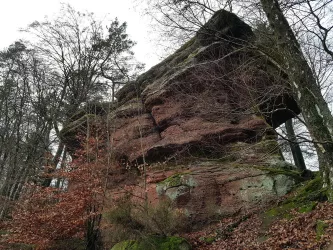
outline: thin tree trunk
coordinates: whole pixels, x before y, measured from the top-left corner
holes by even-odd
[[[305,120],[311,136],[314,141],[319,161],[319,166],[324,182],[324,186],[328,186],[332,191],[333,187],[333,146],[332,142],[333,128],[333,118],[328,106],[321,93],[320,87],[317,84],[314,76],[302,52],[299,44],[289,24],[280,8],[277,0],[261,0],[263,9],[274,32],[278,39],[278,48],[282,57],[281,68],[287,73],[292,86],[290,86],[294,97],[301,108]],[[333,191],[332,196],[328,198],[333,200]]]
[[[55,171],[57,166],[61,159],[63,161],[62,156],[65,146],[63,142],[60,142],[58,146],[58,148],[56,153],[51,163],[51,168],[49,168],[46,172],[46,174],[50,174],[54,172]],[[42,183],[42,186],[47,187],[49,187],[52,181],[52,177],[46,177]]]
[[[64,148],[62,158],[60,168],[63,170],[66,164],[67,152],[67,150],[65,146]],[[57,178],[59,179],[57,179],[55,187],[59,189],[61,186],[62,181],[63,183],[63,179],[59,177]]]
[[[289,140],[289,143],[290,147],[293,157],[295,164],[298,169],[303,172],[306,170],[306,167],[302,152],[298,143],[297,144],[297,139],[295,134],[292,122],[292,119],[290,119],[285,122],[286,132],[287,130],[287,136]]]

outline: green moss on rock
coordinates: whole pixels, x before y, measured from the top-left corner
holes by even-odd
[[[200,239],[201,241],[206,243],[207,244],[212,244],[216,239],[216,237],[212,236],[209,236],[205,237],[201,237]]]
[[[191,188],[192,187],[196,186],[196,184],[194,178],[188,173],[178,173],[173,175],[158,183],[157,182],[156,189],[157,193],[160,195],[164,193],[169,189],[172,188],[183,186]]]
[[[158,195],[166,195],[173,201],[175,200],[180,196],[184,195],[189,194],[191,188],[195,187],[197,185],[193,177],[188,173],[178,173],[169,177],[163,181],[159,183],[156,184],[156,191]]]
[[[317,177],[312,180],[308,181],[304,183],[296,190],[295,195],[294,197],[286,201],[287,202],[295,202],[299,204],[302,204],[307,203],[311,201],[323,201],[327,200],[327,189],[322,187],[323,185],[321,177],[317,174]]]
[[[327,200],[326,193],[327,190],[322,188],[322,181],[319,175],[315,179],[305,182],[301,183],[299,187],[295,191],[293,196],[287,199],[280,205],[276,207],[272,208],[265,212],[264,217],[264,221],[268,222],[270,223],[276,219],[281,218],[292,218],[291,210],[295,209],[299,212],[305,213],[310,212],[316,208],[318,201]]]
[[[291,218],[290,211],[293,209],[297,208],[298,206],[296,203],[292,202],[284,204],[283,204],[277,207],[272,208],[267,211],[266,212],[264,217],[270,221],[272,221],[279,218],[287,218],[287,219]]]
[[[333,190],[327,189],[326,192],[326,196],[328,201],[332,203],[333,201]]]
[[[310,212],[315,209],[318,203],[314,201],[312,201],[310,202],[306,204],[305,204],[299,208],[299,212],[303,213],[307,213]]]
[[[168,187],[174,187],[182,185],[182,179],[185,173],[177,173],[179,174],[175,174],[167,178],[163,181],[160,184],[164,185]]]
[[[150,236],[143,240],[137,241],[129,240],[117,243],[111,250],[145,250],[149,249],[154,250],[190,250],[191,248],[190,244],[184,239],[179,237],[174,236],[168,237]]]
[[[318,220],[316,224],[316,234],[317,240],[320,240],[322,236],[325,232],[325,231],[328,226],[328,224],[321,220]]]

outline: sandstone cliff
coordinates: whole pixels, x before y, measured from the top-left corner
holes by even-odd
[[[289,192],[298,180],[299,175],[289,164],[285,163],[281,157],[273,129],[300,112],[294,100],[288,93],[285,82],[288,80],[269,60],[253,49],[255,42],[255,37],[250,27],[233,14],[221,10],[215,14],[209,22],[199,30],[196,36],[185,44],[173,54],[121,89],[117,94],[117,101],[108,112],[100,112],[103,120],[108,120],[113,157],[116,163],[110,172],[108,188],[110,197],[117,198],[130,191],[136,203],[140,201],[137,197],[147,198],[148,204],[156,205],[161,201],[167,199],[172,201],[172,205],[181,210],[194,224],[207,221],[208,217],[232,215],[265,203]],[[78,126],[86,124],[86,119],[83,115],[63,129],[63,137],[69,147],[77,145],[74,136],[78,131]]]

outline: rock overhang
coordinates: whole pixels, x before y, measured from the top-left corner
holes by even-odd
[[[266,58],[249,48],[251,43],[255,37],[250,27],[234,14],[221,10],[216,13],[208,23],[201,28],[194,37],[166,59],[138,77],[136,81],[131,82],[124,86],[117,94],[118,107],[113,109],[111,117],[115,129],[112,135],[116,154],[121,158],[125,158],[131,162],[140,160],[144,156],[148,157],[152,162],[162,160],[173,154],[186,148],[192,149],[199,148],[211,148],[239,141],[253,143],[262,139],[266,133],[273,133],[270,125],[274,128],[301,112],[292,96],[288,93],[287,78]]]

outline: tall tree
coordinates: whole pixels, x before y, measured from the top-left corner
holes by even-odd
[[[0,80],[0,113],[1,111],[0,124],[1,131],[0,140],[0,176],[2,177],[0,183],[0,192],[5,202],[0,203],[0,218],[4,215],[7,208],[8,202],[18,197],[25,181],[26,181],[28,176],[35,174],[43,166],[45,152],[49,151],[51,124],[48,116],[45,111],[48,105],[45,101],[47,97],[48,89],[44,88],[46,79],[46,72],[44,67],[36,58],[33,51],[27,49],[25,45],[21,42],[16,42],[7,49],[0,53],[0,67],[1,71]],[[47,99],[51,103],[51,98]]]
[[[25,31],[37,38],[30,44],[43,59],[51,65],[58,78],[52,83],[58,90],[59,105],[63,105],[63,112],[67,118],[73,115],[79,106],[88,101],[92,101],[95,99],[100,99],[110,86],[127,82],[129,74],[137,65],[133,58],[132,48],[135,44],[126,33],[126,23],[120,24],[116,18],[106,30],[101,22],[96,20],[92,13],[82,13],[78,12],[68,5],[64,5],[58,17],[53,20],[46,20],[43,22],[33,22]]]
[[[102,21],[97,21],[92,13],[82,13],[78,12],[68,5],[64,5],[58,17],[53,20],[46,20],[43,22],[33,22],[25,31],[34,37],[30,45],[43,60],[52,68],[53,80],[47,84],[55,90],[56,100],[56,107],[48,111],[53,113],[53,125],[58,138],[62,139],[59,127],[64,127],[71,122],[77,110],[89,102],[100,100],[107,96],[107,92],[111,90],[111,94],[114,98],[115,91],[123,84],[131,80],[136,71],[142,69],[142,65],[135,61],[131,50],[135,43],[130,39],[126,33],[127,23],[121,23],[116,19],[112,21],[109,27],[104,28]],[[52,162],[52,168],[48,169],[49,174],[55,169],[62,157],[65,147],[65,143],[59,143],[57,152]],[[51,184],[51,178],[46,178],[42,185],[47,186]]]
[[[317,151],[319,161],[319,165],[325,185],[333,190],[333,129],[333,118],[326,102],[321,93],[321,90],[316,81],[315,77],[304,56],[300,46],[286,18],[283,13],[277,0],[261,0],[262,6],[265,12],[270,25],[278,40],[277,46],[279,50],[279,54],[282,55],[280,65],[283,70],[287,73],[291,83],[291,89],[295,98],[302,109],[302,112],[311,136],[315,142],[315,146]]]

